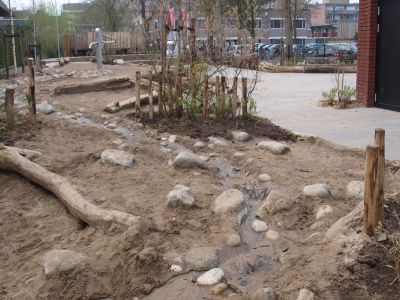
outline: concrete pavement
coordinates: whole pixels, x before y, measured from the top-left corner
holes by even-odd
[[[265,117],[281,127],[296,131],[312,134],[333,142],[350,147],[363,148],[374,142],[374,128],[384,128],[386,132],[386,159],[392,160],[400,159],[400,113],[376,108],[362,108],[338,110],[330,108],[322,108],[315,105],[317,101],[322,99],[321,89],[326,90],[334,86],[332,74],[322,74],[270,73],[259,72],[259,81],[254,94],[257,101],[257,108],[260,116]],[[345,74],[345,84],[356,87],[356,74]],[[242,75],[252,79],[252,71]]]

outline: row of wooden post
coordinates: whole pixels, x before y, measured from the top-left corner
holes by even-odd
[[[34,70],[34,59],[29,57],[28,61],[29,75],[29,90],[26,96],[28,100],[29,107],[30,121],[31,124],[35,124],[36,120],[36,104],[35,93]],[[5,111],[6,109],[7,127],[9,129],[13,129],[15,125],[13,106],[14,107],[14,88],[6,88]]]
[[[385,162],[385,130],[380,128],[375,130],[375,145],[367,145],[366,150],[365,179],[364,186],[364,233],[374,237],[375,234],[375,227],[379,225],[379,221],[384,226],[384,184]]]
[[[4,31],[4,36],[5,52],[6,70],[7,75],[7,79],[9,79],[9,68],[8,55],[7,38],[6,31]],[[21,59],[22,69],[22,73],[25,73],[25,68],[23,60],[22,45],[21,40],[21,36],[19,30],[17,33],[19,43],[20,61]],[[17,66],[15,66],[13,67],[17,68]]]

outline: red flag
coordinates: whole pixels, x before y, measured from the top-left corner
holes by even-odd
[[[188,23],[187,16],[187,12],[186,8],[183,8],[181,9],[182,13],[182,17],[184,21],[184,25],[186,28]]]
[[[174,8],[170,8],[169,10],[170,18],[170,22],[172,27],[175,27],[175,23],[174,12]]]

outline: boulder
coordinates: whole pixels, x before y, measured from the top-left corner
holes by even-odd
[[[318,220],[324,217],[325,215],[333,212],[333,209],[328,205],[324,205],[326,206],[321,206],[318,211],[316,215],[316,220]]]
[[[286,195],[280,192],[273,190],[268,195],[262,206],[258,209],[256,216],[261,219],[263,219],[266,214],[268,213],[272,215],[282,210],[289,208],[293,203],[293,201]]]
[[[176,142],[177,138],[177,136],[176,135],[172,135],[168,138],[168,142],[171,143],[171,144]]]
[[[310,197],[314,197],[325,198],[329,197],[331,194],[330,188],[327,185],[323,184],[313,184],[315,185],[311,185],[304,187],[303,192],[304,196]]]
[[[48,102],[46,101],[42,102],[41,104],[37,105],[36,106],[37,111],[38,111],[43,114],[49,114],[55,111],[54,110],[54,109],[52,105],[48,104]]]
[[[196,280],[196,284],[198,285],[202,285],[207,286],[214,285],[218,283],[222,280],[224,276],[224,272],[220,269],[219,268],[215,268],[208,271],[202,275]]]
[[[271,176],[270,176],[267,174],[262,174],[258,176],[258,179],[263,182],[267,182],[271,181]]]
[[[75,252],[68,250],[52,250],[46,254],[42,262],[42,266],[44,271],[47,278],[49,278],[61,275],[67,275],[73,273],[73,272],[78,273],[83,271],[86,264],[86,260],[84,256]]]
[[[224,283],[220,283],[218,284],[211,289],[209,293],[211,295],[220,295],[229,287]]]
[[[351,199],[362,200],[364,199],[364,182],[362,181],[353,181],[349,183],[346,188],[346,197]]]
[[[208,137],[208,140],[214,144],[219,146],[228,147],[230,146],[225,142],[221,140],[214,137]]]
[[[114,165],[120,165],[125,167],[129,167],[133,166],[134,162],[134,158],[133,155],[131,155],[124,151],[118,150],[112,150],[108,149],[108,150],[103,151],[101,155],[101,159],[103,163]]]
[[[262,288],[255,291],[252,296],[251,299],[252,300],[275,300],[275,290],[269,287],[265,287],[267,288]]]
[[[194,270],[199,271],[203,271],[218,267],[218,257],[216,249],[212,247],[202,247],[198,248],[194,248],[188,251],[185,257],[185,259],[186,263],[190,265]]]
[[[245,132],[232,132],[232,134],[235,140],[240,141],[247,141],[251,138],[250,135]]]
[[[315,298],[314,294],[309,290],[304,288],[305,289],[300,290],[297,300],[314,300]]]
[[[205,146],[205,144],[201,142],[198,142],[194,144],[194,148],[204,148]]]
[[[187,169],[196,167],[205,168],[205,165],[202,159],[201,160],[198,156],[191,152],[185,151],[184,151],[177,155],[177,156],[174,161],[174,167],[177,168]]]
[[[270,240],[274,241],[279,239],[280,238],[279,233],[273,230],[268,230],[265,235],[266,240]]]
[[[181,206],[187,208],[189,208],[193,206],[195,201],[192,193],[190,188],[187,187],[183,185],[177,184],[172,191],[170,191],[166,198],[166,206],[168,209],[177,207]]]
[[[251,226],[252,230],[256,232],[264,232],[268,230],[268,226],[265,222],[257,220],[253,221],[253,222]]]
[[[241,238],[239,233],[235,232],[236,233],[227,234],[224,239],[224,243],[228,246],[231,247],[235,247],[241,244]]]
[[[243,207],[245,203],[245,201],[244,194],[240,191],[236,189],[231,189],[226,191],[216,198],[213,211],[218,214],[221,213],[225,213],[229,211],[239,212]]]
[[[290,151],[290,148],[284,144],[273,141],[264,141],[258,143],[258,148],[265,150],[267,150],[274,154],[278,155],[282,155]]]

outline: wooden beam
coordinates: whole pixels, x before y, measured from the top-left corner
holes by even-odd
[[[379,221],[383,226],[384,222],[384,192],[385,170],[385,130],[378,127],[375,131],[375,145],[377,145],[379,149],[378,154],[378,162],[376,183],[375,187],[376,193],[376,198],[374,199],[375,215],[375,225],[377,226]]]
[[[203,75],[203,119],[205,120],[207,119],[208,105],[208,75]]]
[[[364,233],[374,237],[375,233],[375,212],[374,199],[376,199],[375,192],[378,163],[378,157],[379,147],[375,145],[368,145],[366,148],[365,178],[364,189]]]
[[[6,90],[5,107],[7,122],[7,128],[9,129],[13,129],[15,124],[13,106],[14,108],[14,89],[9,89],[7,88]]]
[[[136,71],[136,80],[135,89],[136,99],[139,99],[139,101],[135,101],[135,116],[137,119],[140,118],[140,71]]]

